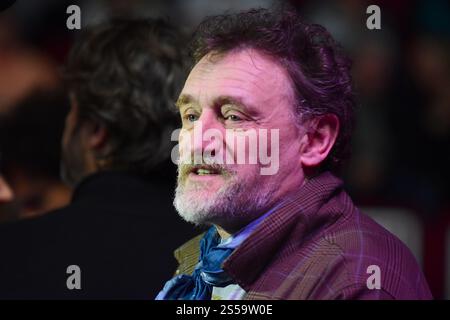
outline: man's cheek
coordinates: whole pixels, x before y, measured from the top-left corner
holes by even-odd
[[[179,148],[180,160],[180,164],[187,164],[191,163],[191,158],[193,146],[192,141],[192,133],[189,131],[183,131],[183,129],[180,133],[179,140]]]

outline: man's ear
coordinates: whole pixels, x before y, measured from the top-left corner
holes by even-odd
[[[88,130],[87,143],[88,147],[94,151],[99,151],[103,148],[105,147],[107,141],[108,135],[108,133],[105,126],[104,125],[97,122],[91,122],[88,126]]]
[[[319,166],[326,158],[330,152],[338,136],[340,126],[338,117],[333,114],[328,114],[314,118],[307,124],[307,131],[302,139],[300,154],[300,160],[302,165],[305,169]]]

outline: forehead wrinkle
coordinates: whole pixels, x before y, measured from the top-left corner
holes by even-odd
[[[267,83],[266,79],[255,78],[251,79],[244,79],[240,77],[234,75],[229,77],[225,75],[212,79],[207,76],[202,76],[196,77],[195,76],[196,80],[200,80],[207,83],[207,87],[216,89],[218,88],[237,89],[245,91],[248,93],[248,91],[252,91],[252,87],[257,90],[261,93],[265,94],[272,91],[278,91],[279,88],[282,87],[280,81],[273,81],[273,87],[272,85],[269,92],[267,87],[263,86],[268,84]],[[199,88],[203,88],[205,87],[198,84],[195,84],[190,87]],[[230,82],[235,82],[234,84],[228,83],[224,86],[224,84],[220,83],[221,81]]]
[[[265,70],[261,70],[261,72],[255,73],[249,72],[251,71],[241,69],[245,74],[252,76],[244,80],[243,78],[235,75],[232,77],[227,78],[227,80],[232,80],[238,82],[244,83],[247,85],[252,86],[258,90],[263,93],[272,92],[267,90],[270,88],[274,92],[283,87],[284,79],[280,77],[280,75],[270,73]]]
[[[268,92],[267,88],[264,89],[253,83],[249,83],[249,84],[258,88],[260,94],[249,94],[249,89],[242,86],[228,84],[225,86],[213,82],[206,87],[196,84],[190,85],[190,90],[199,92],[199,100],[204,102],[207,106],[212,106],[218,97],[228,96],[232,98],[234,97],[239,99],[247,106],[253,106],[255,107],[259,105],[270,104],[274,104],[273,100],[277,98],[284,98],[288,96],[275,89]],[[202,92],[206,93],[204,97],[200,96]],[[199,105],[204,103],[197,102]]]
[[[243,59],[233,59],[228,55],[227,55],[217,62],[212,62],[207,59],[199,62],[194,69],[198,69],[203,76],[207,76],[211,73],[215,71],[215,68],[219,67],[224,64],[231,63],[231,65],[227,65],[225,69],[228,73],[234,74],[234,71],[240,72],[250,76],[259,80],[265,75],[268,75],[267,68],[257,66],[252,55],[249,55],[252,68],[236,66],[236,60],[239,60],[247,66],[249,65],[249,62]],[[270,60],[271,64],[278,66],[277,69],[281,69],[276,63]],[[272,74],[270,74],[268,78],[273,80]],[[266,60],[268,58],[262,57]],[[268,61],[264,61],[265,64]]]
[[[226,74],[221,79],[227,80],[227,79],[253,83],[254,86],[263,91],[267,89],[261,87],[259,83],[267,83],[268,80],[277,87],[281,86],[284,79],[280,79],[280,76],[274,77],[273,72],[269,74],[268,69],[263,66],[270,64],[270,70],[276,69],[278,74],[286,76],[285,69],[281,66],[272,58],[261,53],[253,49],[245,49],[237,52],[232,52],[220,58],[220,60],[212,61],[205,56],[194,68],[195,69],[195,77],[204,80],[209,80],[206,78],[212,74],[216,69],[222,65],[226,71]],[[234,71],[250,76],[250,79],[244,80],[235,77],[231,78],[227,74],[234,74]],[[252,68],[236,66],[236,62],[240,62],[248,66]],[[255,60],[259,58],[262,62],[258,64]],[[242,54],[246,55],[248,59],[243,58]]]
[[[245,80],[239,77],[231,77],[221,76],[217,78],[212,79],[208,77],[201,76],[199,77],[195,77],[195,82],[190,82],[188,88],[195,91],[203,89],[203,88],[209,91],[208,89],[222,89],[225,91],[232,89],[241,91],[247,93],[252,89],[248,86],[254,86],[262,92],[266,92],[268,90],[261,87],[257,82]],[[219,93],[217,94],[223,95],[227,93]],[[226,82],[225,84],[220,82]],[[206,83],[206,85],[203,84]]]
[[[207,88],[215,90],[206,90],[207,96],[206,98],[207,104],[214,104],[214,101],[220,98],[228,97],[240,100],[246,105],[249,104],[253,105],[256,103],[248,98],[253,98],[253,96],[249,96],[248,91],[240,86],[227,85],[225,89],[223,85],[217,85],[213,84]]]
[[[247,68],[243,67],[236,66],[232,65],[227,67],[227,71],[236,71],[245,73],[253,77],[259,77],[261,73],[264,70],[259,70],[256,72],[253,71]]]
[[[221,76],[223,80],[224,79],[234,79],[242,81],[242,77],[232,77],[236,74],[236,70],[238,74],[241,73],[246,73],[244,74],[249,75],[253,78],[260,78],[261,72],[256,73],[249,70],[245,68],[239,67],[228,66],[225,68],[225,72],[222,71],[222,73],[218,75]],[[213,70],[216,68],[210,68],[207,72],[203,72],[200,67],[199,69],[201,70],[194,70],[194,72],[191,72],[191,78],[195,78],[205,80],[213,74],[217,70]],[[217,66],[215,67],[219,67],[221,66]]]
[[[220,58],[220,60],[211,61],[204,57],[193,69],[187,81],[189,91],[194,94],[202,101],[210,105],[213,100],[208,99],[220,96],[238,96],[244,101],[255,106],[259,104],[274,104],[278,105],[281,100],[290,101],[286,98],[293,97],[292,85],[285,69],[271,57],[260,53],[254,50],[250,52],[246,49],[245,56],[239,55],[240,53],[230,53]],[[286,92],[287,87],[291,88],[290,93]],[[259,93],[253,92],[256,88]],[[237,62],[243,65],[236,65]]]

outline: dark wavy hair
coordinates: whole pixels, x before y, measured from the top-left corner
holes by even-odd
[[[185,79],[186,71],[185,64],[186,60],[182,48],[185,47],[184,38],[176,29],[163,20],[145,19],[118,19],[84,30],[72,49],[63,73],[69,91],[74,97],[79,110],[79,125],[85,121],[94,121],[105,126],[108,133],[108,153],[97,156],[108,160],[108,169],[120,169],[141,174],[147,174],[169,159],[172,145],[170,137],[173,130],[179,126],[179,120],[173,105]]]
[[[247,47],[259,50],[275,58],[286,70],[292,82],[297,102],[294,109],[295,114],[302,124],[318,116],[328,114],[335,114],[340,122],[340,131],[336,141],[328,157],[321,165],[321,170],[330,170],[338,174],[343,162],[350,154],[350,144],[351,136],[354,125],[354,109],[355,105],[350,72],[351,62],[346,56],[341,48],[325,28],[319,25],[306,23],[293,9],[284,7],[275,9],[255,9],[235,14],[227,14],[208,17],[201,23],[195,32],[190,47],[191,54],[195,64],[204,56],[208,54],[222,54],[232,50]]]

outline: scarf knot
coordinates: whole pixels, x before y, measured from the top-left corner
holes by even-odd
[[[200,243],[200,254],[199,261],[192,275],[179,275],[168,281],[161,292],[157,295],[156,300],[210,300],[213,287],[224,287],[234,282],[225,272],[222,268],[223,261],[233,252],[234,248],[224,246],[220,246],[221,239],[214,225],[205,234]]]

